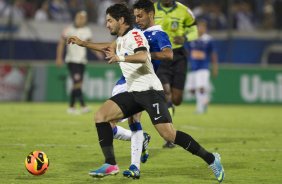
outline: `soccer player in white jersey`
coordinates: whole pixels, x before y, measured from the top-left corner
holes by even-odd
[[[115,175],[120,171],[115,158],[113,144],[113,134],[110,121],[122,119],[133,115],[144,110],[148,113],[155,128],[158,132],[165,140],[170,141],[182,147],[187,151],[203,159],[209,165],[219,182],[223,181],[224,175],[224,170],[220,162],[220,158],[219,154],[208,152],[197,142],[189,135],[181,131],[174,129],[169,111],[168,110],[166,101],[161,82],[155,74],[151,60],[148,43],[144,35],[140,30],[132,28],[132,17],[130,9],[124,4],[115,4],[106,9],[106,25],[112,35],[117,35],[117,39],[112,44],[104,43],[93,43],[81,40],[75,36],[71,36],[68,40],[68,44],[76,44],[91,49],[99,51],[104,51],[109,64],[115,63],[119,63],[121,69],[127,83],[127,92],[121,93],[114,96],[107,100],[99,109],[96,113],[94,119],[96,125],[99,141],[105,160],[104,164],[96,170],[92,170],[88,173],[94,177],[102,177],[110,175]],[[138,139],[142,139],[142,133]]]
[[[150,51],[152,58],[152,63],[156,72],[161,62],[167,62],[172,61],[173,57],[173,53],[171,44],[168,36],[162,29],[160,25],[154,25],[154,5],[152,1],[148,0],[137,0],[133,5],[134,14],[136,23],[140,29],[142,29],[150,47]],[[114,138],[115,139],[130,141],[132,136],[131,131],[135,132],[138,131],[143,132],[142,127],[140,122],[142,113],[140,112],[129,118],[128,119],[130,126],[130,130],[129,130],[117,125],[113,121],[111,124],[113,128]],[[133,158],[130,166],[127,170],[123,172],[124,176],[135,178],[140,178],[140,172],[131,172],[138,169],[140,171],[140,158]],[[144,138],[141,157],[141,162],[144,163],[148,160],[149,154],[147,147],[150,140],[150,135],[144,132]],[[112,96],[127,91],[126,81],[123,75],[118,81],[113,89]],[[140,149],[142,141],[135,141],[131,142],[132,146],[131,152],[132,158],[137,156],[136,152],[141,151]]]
[[[188,51],[188,57],[189,69],[190,71],[188,75],[188,85],[187,87],[190,92],[191,93],[196,96],[196,113],[201,114],[206,113],[209,102],[210,73],[209,68],[211,62],[212,66],[212,74],[215,78],[218,73],[218,58],[216,50],[211,36],[207,34],[207,24],[205,20],[201,20],[197,22],[198,26],[198,30],[199,36],[198,40],[185,43],[185,47]]]
[[[72,89],[70,95],[69,107],[67,112],[71,114],[77,114],[80,112],[76,110],[75,105],[77,99],[80,103],[81,109],[81,113],[86,113],[90,110],[85,104],[83,97],[82,91],[83,77],[85,69],[85,65],[87,64],[87,58],[86,56],[87,52],[86,48],[81,47],[76,45],[67,45],[65,59],[72,81]],[[92,35],[90,28],[86,25],[87,21],[87,13],[84,11],[79,11],[75,17],[74,24],[69,26],[64,29],[62,36],[58,43],[57,49],[56,64],[57,66],[61,66],[63,63],[63,57],[66,40],[69,36],[74,35],[85,41],[91,41]]]

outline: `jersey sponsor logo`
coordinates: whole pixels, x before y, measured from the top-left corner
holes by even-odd
[[[134,35],[135,42],[137,43],[138,47],[143,46],[144,46],[142,37],[141,36],[137,31],[131,33]]]

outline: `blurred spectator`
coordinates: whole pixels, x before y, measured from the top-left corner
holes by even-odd
[[[200,5],[195,7],[193,10],[193,12],[196,18],[199,19],[205,19],[202,17],[204,17],[206,12],[208,12],[208,7],[206,3],[204,3]]]
[[[67,5],[65,1],[63,0],[52,0],[49,7],[51,19],[57,21],[71,21],[71,18],[69,10]]]
[[[247,2],[240,2],[235,4],[234,3],[233,8],[234,20],[235,28],[240,31],[253,31],[255,27],[255,24],[254,15],[252,11],[251,5]]]
[[[208,29],[213,30],[221,30],[226,28],[227,26],[227,22],[226,17],[221,10],[221,6],[216,4],[210,4],[209,8],[210,10],[210,11],[207,18],[208,24]]]
[[[74,19],[77,12],[86,9],[84,8],[84,4],[83,0],[68,0],[67,3],[68,1],[68,6],[69,12],[71,16],[71,19]]]
[[[212,3],[206,4],[208,3],[203,3],[203,4],[194,8],[193,11],[194,12],[197,19],[199,19],[206,20],[206,21],[208,24],[208,29],[213,30],[222,30],[226,28],[227,26],[227,22],[226,17],[222,11],[222,7],[218,4]]]
[[[97,12],[99,8],[99,4],[100,0],[85,0],[85,5],[88,16],[89,23],[90,22],[97,22]]]
[[[45,21],[49,20],[49,7],[48,0],[45,0],[40,6],[40,8],[36,11],[34,19],[40,21]]]
[[[86,10],[87,12],[89,22],[92,22],[101,25],[105,25],[105,19],[104,10],[114,3],[123,2],[127,3],[130,7],[136,0],[0,0],[0,17],[13,17],[14,20],[20,21],[25,19],[34,17],[35,20],[42,20],[65,21],[70,22],[78,11]],[[238,30],[243,31],[251,31],[258,27],[264,29],[282,28],[282,0],[232,0],[233,3],[232,8],[233,9],[232,14],[234,21],[233,27]],[[208,23],[208,28],[211,30],[225,30],[228,26],[227,17],[229,16],[228,7],[227,8],[229,0],[177,0],[192,9],[197,19],[205,19]],[[37,11],[35,7],[39,7]]]
[[[3,15],[3,13],[7,6],[7,2],[6,4],[5,0],[0,0],[0,17],[4,16]]]
[[[278,29],[282,29],[282,0],[275,0],[274,4],[275,10],[276,28]]]
[[[115,1],[113,0],[101,0],[100,5],[99,3],[99,8],[97,12],[97,23],[100,25],[105,25],[105,10],[111,5],[115,3]]]
[[[7,5],[3,12],[3,17],[11,17],[13,20],[18,21],[23,21],[25,18],[25,12],[23,7],[24,1],[25,0],[15,0],[13,4],[11,5]]]
[[[125,0],[100,0],[99,7],[97,13],[97,23],[100,25],[105,25],[106,22],[105,17],[106,17],[105,14],[105,10],[110,6],[113,4],[117,3],[126,2]]]
[[[23,2],[23,6],[22,4],[24,10],[25,16],[25,18],[33,18],[35,14],[37,6],[37,3],[39,3],[39,1],[31,0],[24,0]]]
[[[275,20],[274,13],[273,0],[264,0],[263,12],[262,19],[262,28],[267,29],[272,29],[274,28]]]

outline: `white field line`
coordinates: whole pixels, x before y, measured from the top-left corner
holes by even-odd
[[[219,132],[217,131],[224,132],[236,132],[243,133],[241,132],[248,133],[254,131],[254,129],[248,128],[228,128],[212,127],[204,127],[188,125],[179,125],[180,129],[190,130],[197,131],[215,131]],[[255,129],[256,132],[259,131],[259,130]],[[261,131],[265,132],[265,130],[261,130]],[[271,132],[273,130],[270,130],[270,134]],[[281,133],[280,135],[282,135]]]
[[[75,147],[86,148],[95,148],[98,146],[96,145],[84,145],[86,144],[80,145],[76,145],[58,144],[38,144],[34,145],[20,144],[0,144],[0,147],[36,147],[64,147],[71,148]],[[252,151],[250,152],[282,152],[282,148],[273,149],[261,148],[255,148],[249,149],[249,148],[245,150],[247,151],[246,152]],[[225,149],[223,148],[219,150],[221,151],[232,152],[237,151],[239,150],[235,148],[233,149]],[[149,150],[158,150],[163,149],[160,147],[149,147]],[[240,148],[240,152],[245,152],[244,149]],[[116,148],[116,151],[118,151],[118,148]],[[180,148],[179,145],[178,147]]]

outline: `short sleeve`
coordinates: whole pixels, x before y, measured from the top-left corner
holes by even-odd
[[[193,13],[190,8],[187,7],[187,8],[186,12],[184,16],[185,18],[184,25],[185,27],[189,27],[195,24],[195,17]]]
[[[158,47],[161,49],[159,50],[163,50],[165,48],[172,48],[171,41],[170,43],[168,35],[164,32],[162,31],[159,31],[155,34],[157,34],[156,37],[156,41],[157,39]]]
[[[70,32],[70,27],[66,27],[62,32],[61,37],[65,39],[69,37],[70,35],[69,36]]]
[[[86,33],[86,40],[92,40],[92,36],[93,36],[90,28],[88,27],[87,26]]]
[[[130,44],[133,51],[136,52],[142,50],[147,50],[147,48],[145,42],[146,39],[144,35],[140,32],[136,30],[134,30],[130,33],[130,39],[129,39],[131,43]]]

